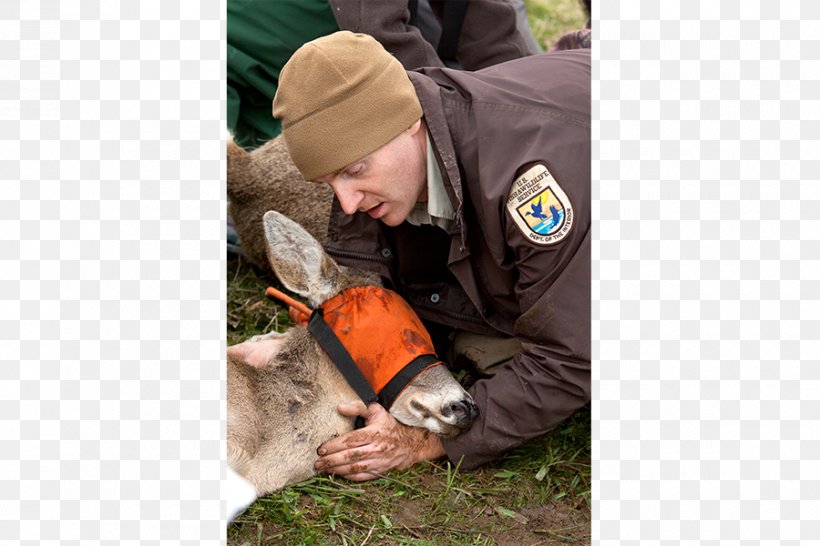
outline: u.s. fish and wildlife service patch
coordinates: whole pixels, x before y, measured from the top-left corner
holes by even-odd
[[[564,239],[573,226],[573,210],[571,202],[566,194],[544,164],[539,163],[531,167],[513,182],[507,201],[507,209],[521,232],[532,242],[541,245],[552,245]]]

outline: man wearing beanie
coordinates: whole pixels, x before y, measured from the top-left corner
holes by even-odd
[[[470,430],[453,439],[442,439],[397,423],[380,405],[357,402],[340,406],[340,413],[366,417],[366,427],[327,442],[320,449],[316,469],[340,474],[356,481],[371,479],[387,470],[445,456],[469,470],[549,431],[590,400],[590,51],[563,51],[531,56],[470,73],[432,67],[408,72],[370,36],[341,31],[302,45],[283,68],[273,106],[293,161],[306,179],[329,184],[336,194],[326,244],[327,252],[344,265],[376,271],[411,304],[439,342],[437,350],[452,362],[473,364],[484,376],[469,389],[480,413]]]

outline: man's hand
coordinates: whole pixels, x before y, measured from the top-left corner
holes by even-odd
[[[405,426],[397,421],[378,402],[366,407],[362,401],[358,400],[353,402],[340,404],[337,408],[340,414],[347,416],[362,416],[367,424],[361,429],[350,432],[326,442],[317,451],[320,457],[313,466],[316,470],[340,475],[357,482],[375,479],[388,470],[396,468],[406,468],[417,462],[439,458],[446,454],[438,437],[425,429]]]

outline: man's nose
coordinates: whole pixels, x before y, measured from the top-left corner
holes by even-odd
[[[364,196],[362,192],[343,188],[337,188],[335,193],[345,214],[350,215],[354,214],[357,210],[362,201]]]

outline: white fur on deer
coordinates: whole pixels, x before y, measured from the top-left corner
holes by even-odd
[[[305,327],[294,327],[282,334],[270,333],[228,349],[228,465],[254,486],[257,495],[262,496],[314,475],[313,465],[317,457],[316,449],[329,439],[353,429],[353,419],[341,416],[336,409],[339,403],[355,400],[357,396],[333,363]],[[307,298],[313,308],[349,287],[380,284],[377,277],[370,273],[340,267],[324,252],[320,244],[295,222],[276,212],[265,213],[263,220],[270,264],[285,287]],[[420,374],[403,390],[389,409],[396,419],[407,425],[424,427],[441,436],[453,436],[470,426],[475,407],[470,396],[443,366],[433,366]]]
[[[226,493],[225,497],[227,505],[226,521],[229,523],[239,514],[255,501],[257,497],[255,489],[252,484],[237,474],[232,468],[228,467],[227,470],[225,488]]]

